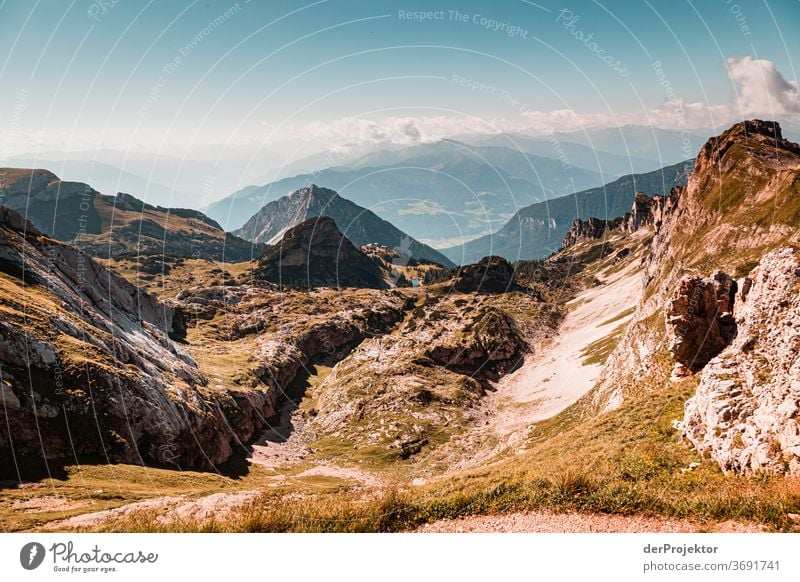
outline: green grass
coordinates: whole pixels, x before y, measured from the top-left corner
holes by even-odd
[[[632,315],[636,310],[636,306],[633,306],[606,320],[599,324],[599,326],[603,326],[612,324],[622,320]]]
[[[761,523],[774,530],[789,531],[796,527],[786,514],[800,512],[800,479],[759,475],[752,477],[724,475],[715,464],[696,455],[671,427],[672,420],[681,416],[685,399],[694,392],[696,380],[691,378],[627,400],[619,409],[600,416],[585,417],[582,412],[590,409],[591,394],[554,418],[533,427],[527,451],[482,469],[464,472],[420,488],[387,488],[378,495],[365,496],[354,492],[324,492],[313,496],[287,500],[276,493],[268,493],[223,520],[162,525],[156,521],[157,512],[143,513],[103,526],[106,531],[394,531],[412,529],[430,521],[480,514],[495,514],[534,509],[653,515],[692,519],[709,523],[728,519]],[[692,461],[701,463],[695,471],[685,470]]]
[[[628,326],[627,321],[616,327],[608,334],[602,338],[591,343],[582,350],[582,365],[603,365],[622,338]]]

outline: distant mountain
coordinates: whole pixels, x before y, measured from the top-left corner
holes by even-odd
[[[510,134],[505,133],[476,139],[471,142],[483,146],[499,146],[519,150],[540,156],[558,159],[565,165],[589,169],[601,173],[607,181],[627,174],[644,172],[656,170],[664,165],[656,160],[611,153],[576,143],[521,134]]]
[[[57,169],[58,175],[63,181],[70,182],[74,181],[92,184],[93,188],[102,193],[131,192],[143,193],[151,200],[178,200],[188,198],[189,194],[177,188],[173,188],[153,180],[149,180],[130,171],[123,170],[117,166],[97,161],[70,159],[15,158],[2,160],[3,164],[12,165],[16,167],[43,167]]]
[[[378,264],[356,247],[341,233],[333,219],[323,216],[307,220],[289,229],[278,243],[270,247],[264,255],[259,258],[250,276],[257,279],[292,288],[347,287],[383,289],[387,287],[384,274]]]
[[[700,129],[691,131],[656,128],[638,125],[626,125],[613,128],[590,128],[578,131],[554,134],[553,136],[557,141],[574,143],[626,157],[630,156],[654,160],[662,167],[692,158],[711,134]]]
[[[585,220],[591,217],[607,220],[622,216],[629,211],[637,191],[653,194],[658,193],[666,194],[675,186],[685,184],[694,162],[690,160],[649,173],[628,175],[606,185],[548,201],[534,204],[522,209],[497,232],[441,251],[455,262],[460,264],[473,263],[487,255],[498,255],[510,260],[543,258],[558,249],[576,217]]]
[[[344,235],[357,246],[374,243],[393,249],[399,254],[408,258],[421,259],[438,263],[444,266],[455,266],[448,258],[432,248],[419,242],[370,211],[338,195],[335,191],[313,185],[267,204],[259,211],[240,229],[234,232],[238,237],[258,243],[276,244],[287,230],[311,218],[325,216],[332,218],[341,229]]]
[[[278,155],[262,148],[260,144],[252,143],[233,147],[221,145],[209,146],[194,145],[186,152],[163,151],[146,153],[128,150],[102,149],[66,152],[57,150],[0,158],[0,166],[19,167],[46,167],[56,172],[63,180],[86,182],[102,193],[113,194],[119,191],[136,193],[143,201],[173,207],[197,208],[206,202],[238,188],[243,184],[264,183],[255,180],[275,166]]]
[[[366,143],[349,143],[334,149],[325,150],[293,159],[284,161],[268,172],[261,174],[255,183],[262,184],[301,174],[306,174],[327,168],[348,167],[352,163],[369,153],[385,149],[395,150],[408,147],[396,144],[371,145]]]
[[[63,242],[72,242],[92,256],[108,258],[135,257],[141,255],[164,255],[176,257],[234,261],[248,260],[262,252],[266,248],[224,232],[219,225],[199,211],[184,209],[172,209],[149,205],[128,194],[102,195],[86,183],[62,181],[49,170],[6,168],[0,170],[0,204],[19,212],[45,234]]]
[[[365,156],[347,168],[331,168],[310,174],[299,175],[262,186],[245,188],[203,209],[205,213],[230,229],[239,228],[265,204],[310,184],[320,184],[335,190],[355,203],[369,209],[410,235],[433,246],[447,244],[448,240],[471,238],[496,230],[522,206],[601,183],[600,174],[577,168],[566,172],[561,161],[522,154],[506,148],[477,148],[450,140],[393,151],[383,151]]]

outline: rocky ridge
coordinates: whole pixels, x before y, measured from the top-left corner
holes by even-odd
[[[119,193],[115,196],[103,195],[84,183],[63,181],[47,170],[35,170],[0,168],[0,204],[25,215],[38,230],[60,241],[75,244],[94,257],[119,259],[151,256],[197,258],[219,261],[243,261],[259,256],[265,249],[264,245],[249,242],[224,231],[217,223],[198,211],[188,209],[166,208],[148,204],[129,194]]]
[[[645,289],[631,323],[607,363],[593,393],[594,404],[600,410],[618,407],[629,390],[644,391],[648,386],[699,371],[701,387],[707,375],[721,374],[723,354],[748,347],[738,341],[742,332],[736,297],[747,293],[748,280],[736,281],[764,261],[775,261],[768,254],[782,246],[800,244],[800,147],[782,138],[778,123],[754,120],[736,124],[719,136],[709,140],[701,150],[686,187],[678,187],[671,192],[672,210],[664,213],[662,225],[655,235],[645,266]],[[688,405],[685,421],[699,449],[717,451],[726,450],[726,438],[714,435],[715,415],[697,415],[698,404]],[[773,446],[771,459],[764,459],[764,445],[754,444],[763,455],[755,464],[774,471],[788,463],[785,458],[786,448]],[[778,321],[792,321],[791,304],[783,300],[762,308]],[[762,328],[763,341],[783,345],[787,338],[785,325]],[[733,461],[717,452],[722,465],[742,471],[752,470],[752,461]],[[737,374],[756,375],[755,361],[742,356]],[[768,392],[758,394],[753,410],[770,406]],[[735,383],[721,383],[730,390],[724,399],[739,398]],[[784,422],[774,431],[791,430],[792,424]]]
[[[575,219],[570,229],[565,236],[560,249],[565,250],[584,241],[604,238],[609,233],[633,233],[644,227],[653,226],[657,229],[660,228],[665,213],[670,212],[673,204],[671,196],[665,197],[658,195],[649,197],[642,192],[637,192],[630,212],[611,220],[604,220],[591,216],[587,220]]]
[[[251,276],[257,280],[267,281],[283,287],[305,288],[324,287],[353,287],[382,289],[387,287],[386,275],[375,261],[353,245],[339,230],[331,217],[323,216],[307,220],[289,229],[279,243],[271,247],[257,262]]]
[[[443,253],[458,263],[464,264],[477,261],[486,255],[500,255],[511,261],[544,258],[555,252],[576,219],[586,220],[592,217],[611,220],[623,215],[631,209],[631,194],[638,191],[655,192],[668,192],[673,186],[685,184],[694,162],[689,160],[656,171],[625,176],[603,186],[533,204],[519,209],[513,217],[498,231],[454,247],[443,249]]]

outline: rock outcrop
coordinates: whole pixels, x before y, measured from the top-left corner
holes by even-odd
[[[762,471],[800,475],[800,256],[795,249],[781,248],[765,255],[758,266],[744,280],[733,310],[739,332],[731,344],[703,368],[696,394],[685,404],[685,416],[679,428],[698,450],[709,453],[722,469],[742,473]]]
[[[726,277],[722,286],[702,277],[720,271],[737,279],[747,273],[769,252],[783,246],[800,247],[800,146],[783,139],[779,124],[769,121],[751,120],[739,123],[707,142],[700,151],[686,187],[674,187],[665,203],[661,226],[656,231],[644,268],[644,292],[625,334],[607,361],[595,387],[594,400],[599,411],[620,406],[628,394],[665,385],[673,372],[683,373],[700,370],[704,360],[716,361],[713,353],[724,348],[731,335],[732,318],[722,316],[731,311],[727,300],[732,284]],[[685,321],[685,333],[677,335],[675,326],[664,325],[665,309],[671,309],[677,323]],[[688,305],[695,291],[702,297],[702,313],[689,314]]]
[[[252,277],[284,287],[298,288],[333,287],[352,287],[382,289],[387,287],[386,276],[375,262],[353,245],[339,230],[333,219],[324,216],[308,220],[288,230],[279,243],[269,249],[258,261]]]
[[[527,344],[523,339],[512,317],[502,310],[486,307],[481,309],[468,321],[464,322],[463,328],[456,341],[450,341],[441,337],[427,349],[426,356],[435,362],[451,370],[474,376],[486,377],[495,380],[512,370],[521,362],[523,354],[527,351]]]
[[[630,212],[611,220],[603,220],[595,217],[591,217],[585,220],[575,219],[570,229],[566,234],[562,243],[561,249],[565,250],[584,241],[601,239],[612,233],[632,233],[648,226],[653,226],[658,230],[663,220],[664,214],[672,208],[672,201],[670,197],[665,198],[660,195],[649,197],[642,192],[637,192]]]
[[[411,311],[403,322],[389,333],[366,340],[335,366],[323,382],[314,388],[310,400],[313,407],[306,410],[304,436],[313,439],[336,437],[338,455],[360,455],[362,450],[373,460],[385,456],[387,460],[397,460],[437,450],[453,436],[466,430],[476,419],[476,408],[489,382],[514,369],[528,346],[553,333],[560,320],[553,311],[525,293],[481,294],[433,293]]]
[[[650,192],[664,192],[673,186],[684,185],[693,165],[692,159],[651,172],[624,176],[603,186],[533,204],[522,208],[498,231],[447,249],[442,252],[457,262],[463,264],[478,260],[482,257],[491,254],[500,255],[512,261],[543,258],[552,254],[564,238],[576,219],[586,220],[592,217],[612,220],[630,211],[632,202],[631,196],[639,190]]]
[[[348,350],[366,338],[381,334],[401,320],[412,299],[390,292],[356,290],[345,297],[335,292],[310,298],[308,293],[278,292],[268,287],[237,286],[188,290],[171,303],[162,303],[75,248],[49,238],[15,212],[0,207],[0,396],[5,406],[0,408],[0,422],[9,429],[0,431],[0,456],[3,460],[100,456],[109,461],[209,470],[229,459],[239,446],[253,439],[275,413],[279,396],[310,358]],[[200,341],[195,340],[197,323],[212,319],[222,310],[226,315],[209,324]]]
[[[490,256],[481,259],[478,263],[464,266],[457,270],[455,275],[454,290],[461,292],[501,293],[515,289],[514,267],[504,258],[497,256]]]
[[[668,333],[669,350],[676,362],[675,376],[681,376],[700,369],[725,348],[733,339],[736,334],[736,324],[733,317],[734,300],[737,289],[737,283],[724,273],[718,271],[713,277],[685,276],[679,283],[666,309],[666,325]]]
[[[181,467],[203,466],[224,459],[230,451],[230,434],[221,418],[213,422],[214,405],[199,392],[206,382],[191,357],[167,336],[182,332],[180,312],[173,306],[159,302],[72,247],[48,238],[14,212],[5,208],[0,209],[0,301],[3,309],[0,321],[0,367],[4,394],[13,394],[13,407],[1,412],[9,430],[0,432],[0,447],[5,453],[31,458],[53,458],[92,454],[126,462],[163,464],[178,463]]]

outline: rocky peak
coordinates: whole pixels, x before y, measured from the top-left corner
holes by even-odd
[[[42,169],[0,168],[0,195],[4,196],[9,195],[22,194],[44,188],[52,182],[60,180],[57,176],[48,170]]]
[[[663,219],[664,205],[664,197],[660,195],[649,197],[642,192],[637,192],[635,196],[631,211],[625,227],[628,232],[634,232],[646,226],[652,225],[659,226]]]
[[[720,174],[737,169],[747,171],[758,170],[757,166],[760,162],[772,167],[783,167],[796,168],[800,167],[800,146],[783,138],[780,125],[777,121],[748,120],[736,124],[718,136],[709,139],[698,154],[694,173],[696,180],[704,173]]]
[[[502,293],[516,289],[514,268],[504,257],[494,256],[489,256],[474,264],[465,266],[460,268],[456,275],[454,287],[457,291],[467,292]]]
[[[619,217],[611,221],[603,220],[595,217],[591,217],[586,220],[576,219],[574,220],[570,229],[565,236],[561,248],[565,250],[575,245],[588,240],[595,240],[603,238],[610,231],[621,231],[626,217]]]
[[[242,228],[233,233],[238,236],[257,243],[277,244],[288,230],[308,220],[323,216],[331,217],[345,236],[357,246],[373,243],[385,246],[410,259],[421,259],[447,266],[455,266],[452,262],[439,252],[411,237],[371,211],[343,198],[335,191],[312,184],[264,205]]]
[[[259,259],[254,275],[259,279],[291,287],[350,287],[383,288],[387,286],[380,268],[365,254],[358,249],[341,233],[333,219],[323,216],[307,220],[289,229],[280,242],[272,247]]]

